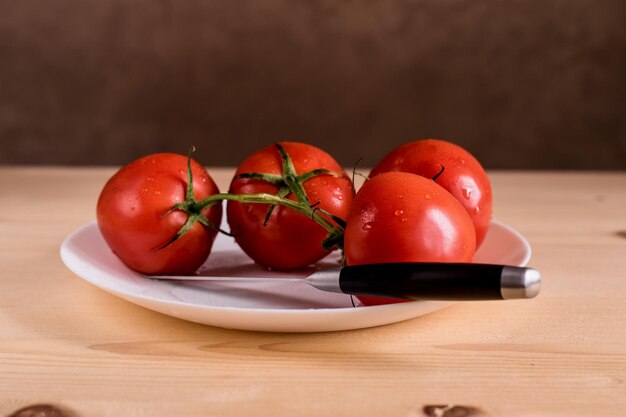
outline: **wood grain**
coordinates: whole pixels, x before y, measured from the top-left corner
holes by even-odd
[[[0,417],[5,417],[34,404],[51,406],[68,416],[354,416],[395,416],[461,415],[512,416],[626,416],[626,196],[626,173],[492,172],[496,217],[517,228],[529,239],[534,250],[531,264],[545,275],[541,296],[533,300],[461,303],[420,318],[377,328],[333,333],[299,334],[256,333],[215,328],[182,321],[135,306],[99,290],[73,275],[62,265],[58,253],[60,243],[73,230],[94,218],[96,196],[113,169],[0,167]],[[232,170],[210,170],[225,190]]]

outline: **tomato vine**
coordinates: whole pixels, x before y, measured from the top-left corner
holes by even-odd
[[[188,157],[187,176],[187,185],[185,201],[176,204],[163,215],[167,215],[175,211],[181,211],[187,214],[187,220],[174,236],[159,249],[163,248],[177,240],[191,229],[196,222],[230,236],[232,235],[213,224],[202,214],[208,208],[225,200],[234,201],[246,204],[269,204],[269,208],[264,221],[265,226],[276,206],[281,205],[311,219],[324,228],[328,234],[322,245],[327,251],[335,248],[343,250],[343,239],[346,225],[346,221],[318,207],[319,202],[311,204],[304,189],[303,184],[313,178],[323,175],[340,177],[344,174],[326,169],[316,169],[301,174],[297,174],[289,153],[277,142],[275,146],[280,156],[282,164],[282,175],[255,172],[239,174],[232,180],[243,179],[254,179],[267,182],[278,187],[277,194],[262,193],[248,194],[220,193],[211,195],[199,201],[195,200],[193,188],[193,181],[190,156]],[[297,200],[292,200],[287,197],[293,193]]]

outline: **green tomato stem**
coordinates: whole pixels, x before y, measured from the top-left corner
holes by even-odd
[[[331,236],[343,236],[344,230],[330,221],[324,216],[320,214],[318,209],[312,207],[308,204],[292,200],[276,195],[266,193],[250,194],[237,194],[221,193],[212,195],[194,204],[194,211],[200,212],[208,207],[224,200],[235,201],[247,204],[268,204],[284,206],[298,213],[311,219],[323,227]],[[340,239],[335,245],[341,249],[343,246],[343,239]]]
[[[266,225],[276,205],[281,205],[311,219],[323,227],[328,233],[327,238],[322,242],[322,246],[329,251],[335,248],[343,249],[345,221],[334,215],[318,207],[319,202],[311,205],[308,200],[303,184],[310,179],[322,175],[341,176],[341,174],[324,169],[317,169],[297,175],[293,162],[287,151],[278,143],[275,146],[280,156],[282,163],[282,174],[245,173],[237,175],[235,179],[251,179],[264,181],[278,187],[278,191],[276,195],[266,193],[252,194],[237,194],[223,193],[212,195],[200,201],[195,200],[193,188],[193,179],[190,154],[195,150],[191,149],[187,159],[187,181],[185,201],[175,205],[163,215],[167,215],[177,210],[184,212],[188,215],[187,221],[170,240],[156,250],[162,249],[175,241],[190,230],[196,222],[226,234],[232,236],[211,223],[202,213],[203,210],[224,200],[235,201],[246,204],[266,204],[270,205],[263,224]],[[291,192],[296,196],[297,202],[286,198]]]

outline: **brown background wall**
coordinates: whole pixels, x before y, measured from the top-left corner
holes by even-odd
[[[321,146],[347,166],[363,155],[368,166],[400,142],[423,137],[444,137],[468,147],[488,168],[626,168],[626,3],[622,0],[476,0],[348,1],[260,0],[241,1],[163,0],[0,0],[0,163],[73,164],[120,164],[151,151],[186,151],[193,144],[199,149],[195,156],[206,165],[233,165],[255,149],[278,140],[303,140]]]

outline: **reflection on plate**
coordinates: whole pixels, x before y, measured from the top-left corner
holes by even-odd
[[[452,303],[437,301],[420,301],[378,306],[353,306],[349,296],[317,290],[304,283],[292,282],[251,283],[241,282],[178,282],[150,280],[125,267],[107,246],[100,233],[96,223],[92,222],[77,230],[64,241],[61,247],[61,257],[66,266],[81,278],[108,292],[138,305],[178,318],[220,327],[246,330],[288,332],[309,332],[332,331],[372,327],[401,321],[420,316],[445,307]],[[295,272],[283,273],[265,270],[252,262],[229,237],[219,234],[208,262],[200,270],[200,275],[215,276],[251,276],[266,277],[307,276],[316,269],[338,266],[339,254],[331,254],[313,267]],[[517,231],[495,220],[491,225],[485,240],[475,257],[476,262],[523,266],[529,261],[531,251],[528,242]]]

